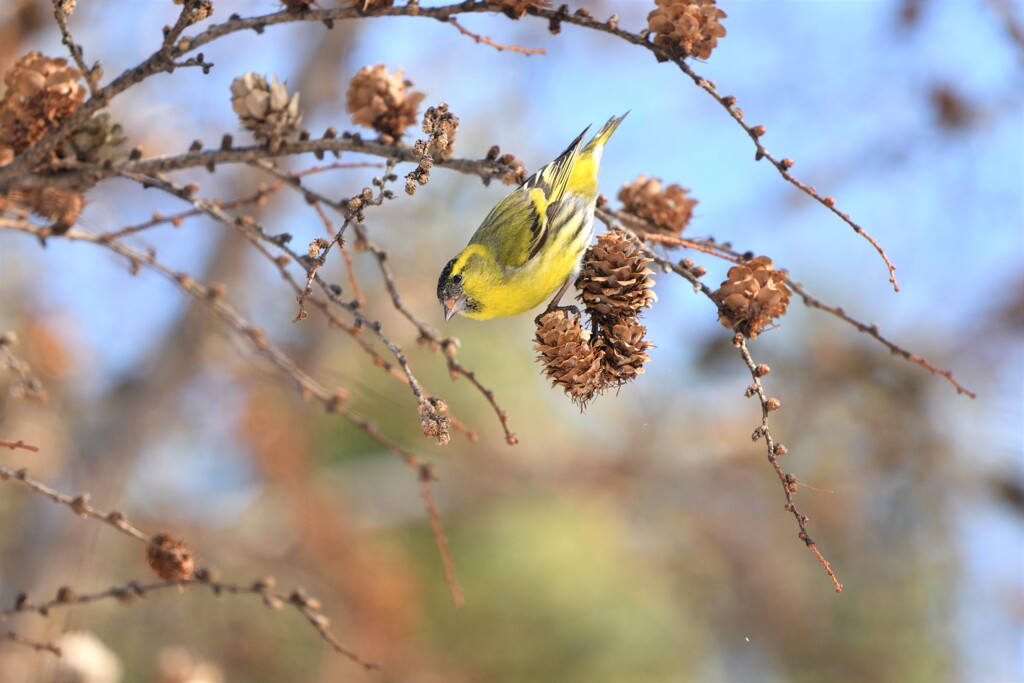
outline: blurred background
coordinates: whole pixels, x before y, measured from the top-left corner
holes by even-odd
[[[147,155],[178,153],[198,137],[212,147],[226,131],[243,140],[229,102],[229,82],[248,70],[277,75],[301,94],[308,129],[356,130],[345,111],[346,83],[365,64],[402,68],[429,105],[446,101],[461,120],[455,156],[480,159],[493,143],[521,158],[531,172],[557,154],[584,126],[632,110],[605,152],[601,190],[610,197],[641,173],[685,186],[699,202],[686,236],[712,237],[772,258],[807,289],[944,368],[979,395],[974,401],[835,318],[794,303],[780,325],[751,344],[755,360],[771,365],[767,391],[783,401],[772,428],[789,450],[784,466],[802,481],[797,502],[846,589],[839,596],[801,542],[761,443],[750,443],[761,409],[743,395],[750,378],[711,304],[677,277],[658,277],[658,304],[644,316],[654,347],[645,376],[581,412],[542,378],[532,350],[532,317],[444,323],[434,293],[437,274],[508,187],[436,169],[428,185],[367,212],[367,231],[390,255],[404,301],[415,314],[461,340],[460,360],[494,391],[521,443],[510,448],[487,402],[467,381],[450,382],[442,357],[416,344],[417,332],[393,311],[370,254],[354,254],[367,310],[408,353],[416,376],[480,437],[440,447],[422,437],[410,391],[372,366],[351,339],[316,315],[296,325],[294,295],[236,233],[203,218],[144,232],[130,242],[204,282],[228,283],[228,299],[324,384],[349,388],[352,406],[433,465],[440,479],[435,489],[467,606],[453,609],[414,475],[400,460],[298,392],[203,306],[151,272],[132,276],[122,258],[93,245],[0,232],[0,330],[10,330],[51,397],[45,406],[10,398],[0,373],[0,438],[37,444],[42,452],[4,451],[1,461],[66,492],[90,491],[95,506],[124,510],[141,529],[183,535],[227,579],[244,583],[267,574],[319,597],[341,641],[388,672],[369,675],[335,653],[293,611],[269,612],[253,597],[215,598],[203,590],[156,594],[126,607],[113,601],[10,621],[21,634],[47,640],[86,631],[112,678],[75,678],[50,655],[0,642],[0,681],[178,681],[638,682],[701,681],[1024,681],[1024,157],[1024,8],[1009,1],[766,2],[722,3],[728,35],[698,72],[738,99],[749,123],[766,125],[765,146],[879,239],[898,268],[899,294],[871,246],[753,157],[751,142],[723,109],[672,66],[612,37],[566,25],[553,37],[544,21],[472,14],[461,23],[498,41],[548,51],[531,57],[479,45],[436,20],[388,19],[289,25],[229,36],[204,48],[212,73],[191,69],[152,78],[113,101],[111,114]],[[86,592],[148,575],[139,545],[10,485],[0,487],[0,604],[11,605],[17,592],[50,597],[61,584]],[[100,59],[108,79],[148,56],[177,14],[171,1],[80,3],[70,23],[89,63]],[[102,233],[187,207],[115,179],[92,190],[80,226]],[[0,7],[0,70],[29,50],[66,55],[44,0],[10,0]],[[300,198],[281,193],[256,214],[270,232],[291,232],[296,246],[323,235],[323,224]],[[249,168],[176,174],[208,197],[242,197],[268,178]],[[308,184],[334,198],[356,195],[380,169],[320,173]],[[589,0],[594,15],[620,14],[623,28],[642,29],[653,1]],[[272,0],[216,0],[214,20],[277,11]],[[672,253],[704,264],[714,288],[728,266],[698,254]],[[335,252],[323,274],[345,285],[345,267]]]

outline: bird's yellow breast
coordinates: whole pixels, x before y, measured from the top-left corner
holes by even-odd
[[[593,235],[593,209],[566,206],[568,219],[561,229],[552,236],[554,242],[520,268],[504,268],[492,260],[487,260],[468,294],[480,305],[477,310],[462,313],[467,317],[480,320],[496,317],[517,315],[532,309],[547,301],[568,279],[576,273],[583,254]]]
[[[555,293],[572,273],[578,261],[578,255],[563,252],[552,254],[547,258],[533,260],[525,267],[509,273],[502,277],[487,278],[491,281],[475,298],[479,305],[479,311],[465,311],[464,316],[475,319],[487,319],[495,317],[516,315],[537,307]],[[495,266],[497,272],[500,272],[500,267]]]

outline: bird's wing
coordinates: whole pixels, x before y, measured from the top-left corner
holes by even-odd
[[[471,239],[471,243],[478,243],[490,248],[501,266],[508,268],[519,268],[539,253],[549,238],[550,219],[557,211],[579,156],[583,139],[587,128],[569,146],[560,156],[530,177],[518,188],[495,206]]]

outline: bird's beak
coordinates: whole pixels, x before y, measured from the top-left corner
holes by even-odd
[[[444,311],[445,320],[449,322],[451,318],[455,316],[456,312],[456,299],[445,299],[442,303]]]

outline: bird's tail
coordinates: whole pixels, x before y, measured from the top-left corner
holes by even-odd
[[[628,111],[620,116],[610,118],[587,144],[582,151],[583,154],[592,153],[599,156],[601,150],[613,133],[630,112]]]
[[[596,198],[598,190],[597,176],[604,145],[629,112],[628,111],[621,116],[611,118],[596,134],[579,153],[579,157],[574,165],[568,185],[569,191],[588,197]]]

